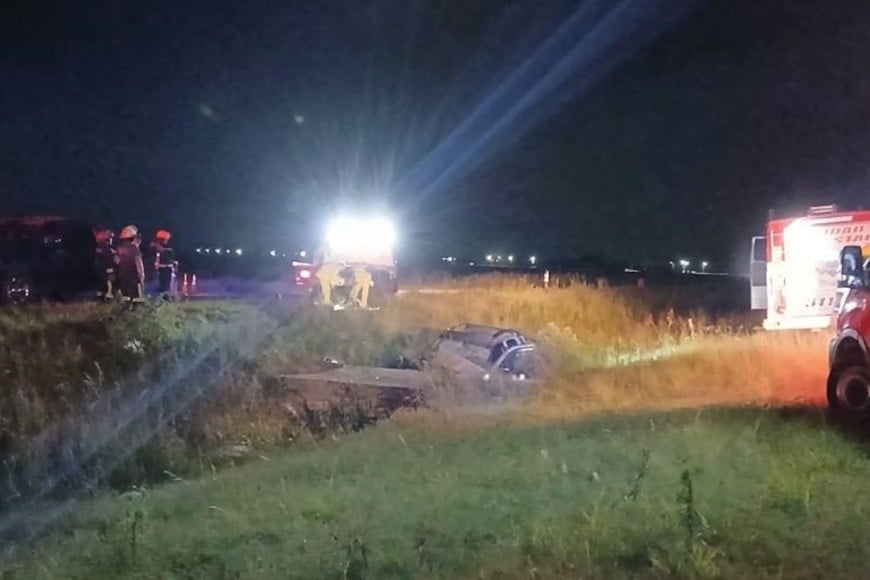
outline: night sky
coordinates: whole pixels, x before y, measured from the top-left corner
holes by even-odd
[[[6,1],[0,9],[0,214],[32,213],[70,214],[115,227],[128,223],[173,229],[180,243],[242,245],[309,244],[332,210],[355,206],[387,208],[400,220],[405,245],[414,251],[471,255],[500,251],[554,256],[601,254],[637,261],[687,256],[740,270],[750,236],[760,230],[768,209],[799,211],[816,202],[868,207],[870,132],[870,7],[860,2],[632,0],[613,2],[470,0],[320,1],[260,0],[69,2]]]

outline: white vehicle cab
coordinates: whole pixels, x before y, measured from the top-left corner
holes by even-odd
[[[841,249],[846,246],[861,246],[866,256],[870,247],[870,211],[839,211],[833,206],[813,207],[805,216],[768,220],[766,235],[753,238],[750,265],[751,301],[753,310],[766,310],[764,328],[768,330],[801,330],[830,328],[835,320],[844,292],[838,288]]]

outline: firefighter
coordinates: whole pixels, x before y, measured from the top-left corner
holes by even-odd
[[[169,299],[171,294],[173,277],[174,278],[176,265],[174,251],[169,245],[169,240],[172,238],[171,233],[165,230],[158,230],[155,235],[155,239],[151,242],[151,249],[154,254],[154,266],[156,271],[157,285],[157,291],[160,297],[164,299]]]
[[[331,261],[327,260],[320,264],[315,274],[320,285],[321,295],[321,305],[334,307],[332,300],[332,291],[334,287],[344,285],[344,279],[342,274],[346,267],[345,263]]]
[[[117,280],[119,289],[122,296],[133,305],[144,300],[144,286],[145,274],[140,247],[141,241],[137,227],[133,225],[127,225],[119,234],[120,242],[116,249]]]
[[[352,305],[365,309],[368,308],[368,300],[370,289],[372,285],[372,276],[365,268],[355,267],[350,270],[349,274],[351,286],[348,299]]]
[[[95,263],[96,270],[100,281],[100,287],[97,294],[98,298],[107,301],[111,300],[114,296],[116,287],[115,278],[115,251],[113,247],[114,233],[110,230],[104,229],[96,232],[95,236],[97,243]]]

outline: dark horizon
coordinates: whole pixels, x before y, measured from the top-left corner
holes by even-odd
[[[697,255],[735,271],[745,270],[749,237],[761,231],[768,209],[797,214],[813,204],[863,205],[869,180],[864,160],[870,141],[870,83],[863,73],[870,8],[847,3],[715,1],[538,3],[483,0],[468,3],[373,1],[348,10],[331,3],[166,1],[98,7],[58,1],[5,3],[0,24],[0,100],[8,120],[0,131],[0,213],[71,214],[116,228],[133,221],[147,230],[166,226],[188,247],[225,240],[231,246],[310,245],[329,213],[353,201],[383,205],[396,215],[408,251],[469,255],[522,247],[543,256],[595,254],[629,262]]]

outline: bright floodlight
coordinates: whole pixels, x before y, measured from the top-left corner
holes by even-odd
[[[220,248],[216,248],[218,249],[215,249],[215,253],[220,254],[222,253],[222,250]]]
[[[490,254],[486,256],[486,261],[489,262],[493,262],[494,258],[493,259],[493,255]]]
[[[397,233],[392,223],[387,219],[382,217],[370,218],[356,218],[344,216],[335,219],[327,226],[327,242],[332,250],[338,252],[360,249],[372,249],[387,248],[391,250],[396,241]]]
[[[235,251],[236,255],[241,256],[243,254],[243,250],[241,248],[237,248]]]
[[[531,265],[535,265],[537,261],[537,257],[533,255],[531,257],[530,255],[529,261]]]
[[[681,259],[679,261],[680,266],[684,268],[687,268],[690,264],[689,260]]]
[[[269,254],[271,255],[269,256],[276,257],[277,255],[277,251],[273,249],[274,250],[270,250]]]

